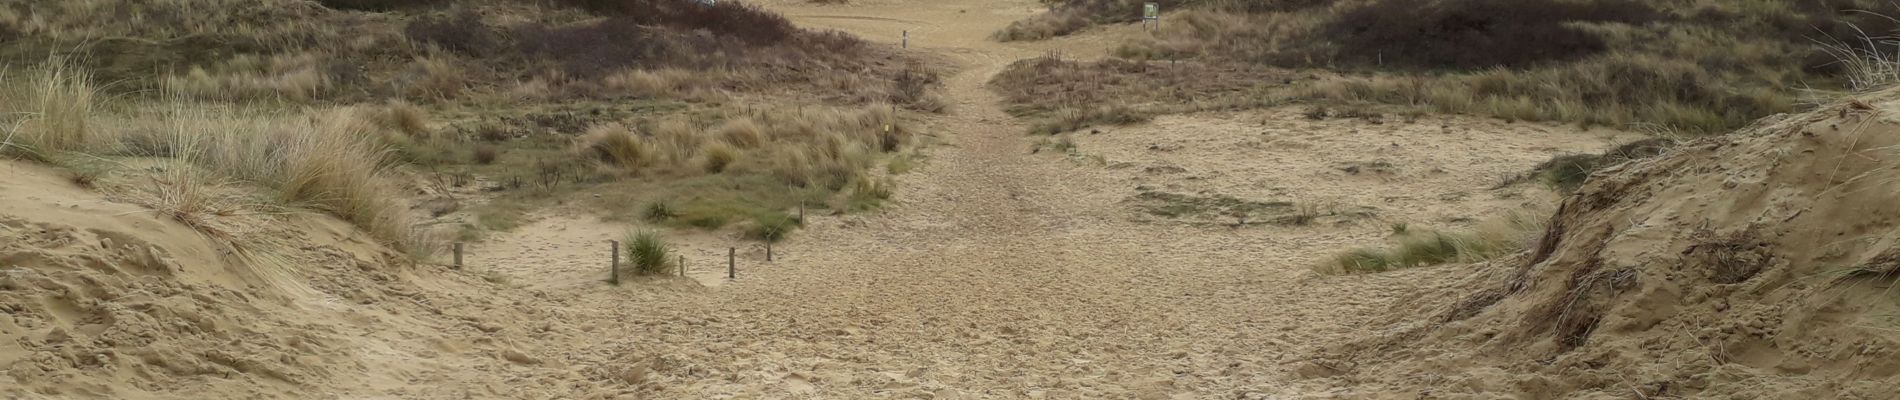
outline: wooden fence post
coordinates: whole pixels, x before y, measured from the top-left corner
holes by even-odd
[[[464,243],[458,242],[453,244],[454,262],[454,269],[461,270],[464,266]]]
[[[773,247],[771,241],[766,241],[766,261],[771,262],[773,261]]]
[[[729,255],[728,259],[729,263],[729,279],[736,279],[736,247],[729,247]]]
[[[679,255],[677,267],[679,268],[679,272],[681,277],[687,277],[686,264],[686,260],[684,255]]]
[[[619,272],[621,246],[619,241],[615,240],[609,240],[612,247],[611,254],[610,275],[609,284],[617,285],[620,283]]]

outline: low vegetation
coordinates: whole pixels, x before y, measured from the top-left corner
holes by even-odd
[[[107,187],[209,234],[218,234],[210,220],[237,211],[224,205],[255,200],[224,197],[226,191],[216,189],[231,181],[268,189],[276,207],[303,207],[326,211],[352,223],[393,247],[427,253],[428,239],[414,227],[407,200],[397,185],[388,149],[412,135],[386,123],[389,111],[366,107],[337,107],[294,113],[179,100],[155,105],[114,103],[99,94],[86,73],[56,61],[23,73],[10,71],[0,101],[10,110],[25,110],[6,114],[7,130],[0,154],[71,166],[74,160],[87,160],[87,176],[101,175],[100,169],[130,169],[137,159],[162,159],[150,187]],[[87,178],[82,183],[93,184],[97,179]]]
[[[38,4],[29,12],[0,9],[0,57],[15,65],[39,64],[51,53],[69,61],[36,73],[59,75],[56,79],[27,78],[24,71],[9,71],[7,81],[55,86],[10,85],[5,107],[11,124],[6,153],[53,163],[66,154],[114,154],[122,147],[190,149],[174,155],[206,172],[279,190],[282,202],[333,212],[392,243],[409,240],[403,230],[430,217],[405,215],[409,203],[426,204],[435,218],[469,218],[447,226],[462,238],[480,238],[482,230],[509,229],[527,222],[529,211],[590,191],[604,196],[586,202],[607,215],[683,228],[714,229],[803,206],[844,210],[867,209],[890,185],[876,176],[886,158],[915,146],[907,114],[943,111],[937,73],[919,61],[841,33],[800,29],[778,15],[739,1],[705,5],[693,0],[501,0],[445,2],[402,0],[163,0],[126,3],[79,0]],[[99,126],[100,120],[75,115],[111,115],[111,119],[164,121],[171,126]],[[304,147],[340,150],[341,161],[303,156]],[[646,204],[665,204],[664,216],[639,215]],[[227,154],[271,146],[290,151],[266,154]]]
[[[1102,126],[1126,125],[1146,122],[1156,114],[1254,107],[1265,101],[1274,103],[1273,90],[1286,84],[1277,78],[1284,74],[1249,65],[1130,61],[1113,59],[1096,62],[1077,62],[1050,55],[1016,62],[991,79],[991,88],[1004,95],[1006,111],[1016,116],[1033,120],[1029,133],[1048,135]]]
[[[1476,262],[1516,253],[1524,249],[1543,232],[1544,216],[1550,214],[1548,207],[1533,207],[1483,221],[1467,229],[1441,231],[1415,229],[1406,224],[1394,224],[1394,237],[1390,246],[1357,248],[1340,253],[1313,269],[1317,272],[1328,275],[1371,273],[1452,263]]]
[[[1323,221],[1336,222],[1359,220],[1376,216],[1370,208],[1345,206],[1312,202],[1266,201],[1245,199],[1219,194],[1206,195],[1173,193],[1157,191],[1145,191],[1128,199],[1129,204],[1139,211],[1156,217],[1193,224],[1220,225],[1239,227],[1262,224],[1282,226],[1309,226]]]
[[[1155,3],[1164,9],[1173,9],[1183,5],[1220,2],[1205,0],[1043,0],[1049,7],[1048,11],[1013,23],[992,35],[993,39],[1000,41],[1015,41],[1040,40],[1069,35],[1099,24],[1138,22],[1142,17],[1142,8],[1145,3]],[[1312,2],[1309,0],[1293,0],[1285,2]],[[1257,3],[1271,3],[1265,0]]]
[[[1820,91],[1867,88],[1896,76],[1876,61],[1895,58],[1894,49],[1880,40],[1900,24],[1882,15],[1900,15],[1900,5],[1870,0],[1767,2],[1736,0],[1637,2],[1625,0],[1430,0],[1301,1],[1229,0],[1164,3],[1164,22],[1154,35],[1134,38],[1115,51],[1119,58],[1067,68],[1094,73],[1057,75],[1032,82],[1017,79],[999,87],[1039,86],[1015,89],[1024,93],[1069,93],[1080,87],[1103,87],[1090,92],[1159,92],[1200,99],[1230,96],[1213,82],[1196,86],[1152,85],[1142,74],[1114,66],[1152,60],[1218,69],[1233,65],[1315,71],[1313,80],[1280,79],[1287,73],[1265,72],[1207,79],[1288,83],[1285,89],[1222,104],[1239,107],[1299,102],[1350,105],[1376,104],[1387,108],[1494,116],[1509,120],[1562,122],[1627,128],[1650,127],[1692,133],[1726,132],[1765,115],[1798,110]],[[1045,21],[1073,21],[1086,24],[1131,22],[1141,2],[1078,0],[1061,2],[1046,16],[1026,20],[1023,25],[1062,26],[1058,31],[1081,29]],[[1139,108],[1161,93],[1142,95],[1117,95],[1093,107],[1119,103]],[[1020,64],[1011,71],[1047,75],[1048,65]],[[1012,95],[1011,105],[1062,103]]]

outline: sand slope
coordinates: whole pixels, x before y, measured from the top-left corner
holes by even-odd
[[[1393,393],[1433,385],[1442,393],[1501,392],[1539,396],[1827,398],[1892,398],[1900,378],[1900,299],[1891,287],[1900,276],[1898,179],[1900,131],[1898,92],[1886,91],[1805,114],[1766,120],[1735,134],[1690,142],[1663,156],[1606,171],[1565,202],[1540,246],[1520,259],[1474,269],[1470,281],[1420,297],[1460,299],[1456,302],[1426,301],[1401,310],[1403,325],[1392,336],[1338,349],[1339,360],[1373,364],[1349,377],[1394,384]]]
[[[131,193],[114,190],[152,177],[136,176],[125,182],[99,182],[108,195],[75,186],[63,172],[20,162],[0,161],[0,398],[338,398],[399,397],[470,392],[471,388],[416,386],[436,375],[510,365],[533,359],[522,346],[534,325],[518,322],[546,319],[546,307],[516,307],[528,294],[439,266],[418,265],[371,242],[347,223],[319,214],[281,214],[243,208],[207,217],[217,234],[201,232],[139,205]]]

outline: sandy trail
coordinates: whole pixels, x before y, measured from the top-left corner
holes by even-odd
[[[431,378],[436,384],[474,383],[495,395],[543,397],[560,393],[676,397],[1252,398],[1322,395],[1333,388],[1296,381],[1302,354],[1317,346],[1364,335],[1359,327],[1395,300],[1389,288],[1426,275],[1414,271],[1359,277],[1321,278],[1307,267],[1335,249],[1378,241],[1386,225],[1378,221],[1335,226],[1223,228],[1143,221],[1125,203],[1139,185],[1246,195],[1317,196],[1379,207],[1395,218],[1426,220],[1467,217],[1514,199],[1485,191],[1486,185],[1559,152],[1595,150],[1608,138],[1453,119],[1402,126],[1365,127],[1356,120],[1296,123],[1297,111],[1170,117],[1157,124],[1077,139],[1085,151],[1134,165],[1186,165],[1189,176],[1154,176],[1139,168],[1110,168],[1047,154],[1032,155],[1023,124],[1002,112],[985,82],[1010,62],[1056,49],[1081,57],[1101,54],[1120,28],[1080,38],[1023,44],[991,42],[986,35],[1037,9],[1031,1],[963,0],[959,1],[855,1],[850,6],[813,6],[797,0],[771,5],[804,26],[845,30],[878,42],[896,43],[898,30],[911,29],[912,49],[939,53],[963,66],[944,85],[955,108],[932,123],[941,140],[919,170],[902,176],[894,206],[876,214],[819,217],[778,249],[778,261],[765,265],[757,248],[742,249],[741,278],[714,289],[665,281],[617,288],[600,285],[599,244],[626,229],[578,217],[555,216],[481,246],[500,256],[482,261],[537,293],[561,318],[523,347],[552,363],[498,370],[519,385],[496,385],[482,373]],[[717,282],[725,247],[746,243],[708,234],[680,239],[700,281]],[[1363,157],[1420,163],[1410,176],[1344,179],[1330,162]],[[1235,152],[1233,144],[1264,138],[1305,143],[1195,163],[1209,152]],[[1483,125],[1453,135],[1436,122]],[[1165,155],[1149,151],[1158,141],[1186,148]],[[1410,196],[1382,196],[1381,190],[1411,191]],[[1241,122],[1265,120],[1272,128]]]

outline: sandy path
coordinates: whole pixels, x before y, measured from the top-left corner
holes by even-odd
[[[1032,155],[1022,124],[1002,112],[985,82],[1009,62],[1059,48],[1066,54],[1099,54],[1118,32],[1038,43],[1004,44],[987,41],[987,34],[1035,10],[1031,1],[963,0],[959,1],[857,1],[851,6],[812,6],[796,0],[773,6],[803,25],[846,30],[875,41],[895,43],[897,30],[912,29],[913,48],[945,55],[965,67],[945,81],[954,110],[933,123],[943,140],[920,169],[901,178],[895,206],[877,214],[819,218],[780,248],[778,262],[761,266],[756,249],[747,249],[741,279],[710,290],[671,282],[609,288],[598,284],[598,251],[564,243],[599,243],[620,231],[610,225],[557,216],[483,246],[513,255],[492,260],[494,269],[539,292],[564,317],[523,348],[555,363],[501,370],[514,385],[484,384],[491,394],[538,398],[560,393],[697,398],[713,397],[1254,398],[1324,394],[1325,384],[1293,383],[1301,354],[1317,346],[1365,334],[1357,328],[1393,302],[1391,287],[1426,275],[1418,270],[1369,277],[1321,278],[1307,271],[1312,262],[1336,249],[1379,240],[1384,224],[1229,229],[1140,221],[1124,202],[1139,184],[1257,194],[1323,195],[1376,205],[1400,217],[1427,219],[1478,212],[1509,200],[1490,195],[1351,196],[1398,182],[1445,192],[1474,192],[1555,152],[1595,149],[1603,138],[1497,127],[1457,139],[1496,146],[1476,153],[1533,149],[1519,156],[1465,158],[1431,147],[1440,125],[1360,130],[1353,121],[1318,123],[1275,135],[1309,143],[1261,155],[1214,158],[1239,165],[1194,164],[1207,151],[1233,151],[1221,141],[1260,140],[1257,128],[1231,120],[1298,119],[1297,112],[1169,117],[1187,129],[1157,125],[1079,139],[1085,150],[1134,164],[1187,164],[1191,170],[1230,168],[1211,177],[1146,177],[1139,168],[1114,169],[1046,154]],[[1438,178],[1343,181],[1328,161],[1381,153],[1396,160],[1458,164],[1456,171],[1420,167],[1416,174]],[[682,240],[694,265],[720,264],[729,239],[698,235]],[[1200,144],[1209,148],[1156,155],[1142,152],[1155,140]],[[1411,136],[1416,152],[1388,150],[1391,135]],[[1246,179],[1268,166],[1279,172],[1269,186]],[[439,383],[493,381],[474,375],[438,378]],[[718,281],[703,269],[698,277]]]

